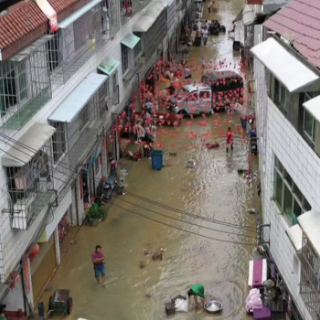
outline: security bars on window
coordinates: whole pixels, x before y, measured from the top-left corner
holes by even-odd
[[[106,0],[104,3],[103,10],[102,8],[103,14],[102,18],[103,22],[103,34],[105,34],[107,38],[107,39],[111,39],[120,29],[120,18],[118,12],[119,14],[119,5],[118,1],[114,0]]]
[[[59,85],[66,83],[88,60],[102,45],[103,41],[102,35],[103,31],[102,20],[102,12],[101,3],[82,16],[68,27],[62,29],[60,28],[54,35],[53,39],[49,42],[47,46],[49,53],[49,69],[51,73],[52,83]]]
[[[105,82],[104,84],[81,111],[71,123],[54,121],[50,121],[50,125],[56,128],[56,131],[52,138],[53,148],[53,156],[55,164],[54,176],[65,181],[66,188],[76,176],[75,168],[81,169],[82,164],[84,164],[97,140],[102,136],[104,121],[106,116],[107,106],[108,82]],[[64,192],[64,188],[61,189],[57,187],[61,193]]]
[[[9,60],[0,62],[0,99],[1,121],[1,127],[10,130],[19,130],[45,105],[47,101],[51,99],[51,90],[50,79],[48,69],[48,53],[46,49],[47,35],[37,41],[31,46],[25,49]]]
[[[10,196],[9,212],[11,213],[12,223],[12,227],[18,229],[28,229],[32,224],[36,218],[42,211],[52,200],[54,196],[53,186],[51,143],[50,139],[36,154],[27,165],[20,167],[6,167],[7,179],[7,183]]]
[[[300,292],[301,296],[307,307],[309,312],[314,320],[318,320],[320,316],[320,285],[319,281],[320,269],[320,258],[315,252],[312,245],[304,234],[302,253],[301,258],[301,269],[300,288]]]

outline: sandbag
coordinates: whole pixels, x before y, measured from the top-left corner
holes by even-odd
[[[175,310],[178,312],[188,312],[188,300],[181,299],[177,299],[175,302]]]

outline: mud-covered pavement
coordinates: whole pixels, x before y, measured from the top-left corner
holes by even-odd
[[[166,319],[164,304],[177,294],[185,294],[192,284],[199,283],[204,284],[206,293],[223,303],[223,313],[213,316],[201,311],[191,311],[186,314],[175,314],[172,319],[246,319],[244,303],[247,292],[248,263],[255,239],[254,216],[246,212],[252,205],[252,188],[244,176],[238,174],[237,169],[248,168],[248,156],[245,135],[241,130],[239,113],[214,115],[206,119],[199,117],[192,121],[185,120],[183,125],[178,128],[165,127],[158,130],[157,142],[165,151],[165,167],[160,171],[152,171],[149,158],[137,162],[121,161],[120,166],[127,169],[129,174],[126,178],[128,194],[117,197],[110,208],[107,220],[96,227],[82,226],[51,283],[54,289],[70,288],[74,303],[73,313],[68,319],[76,320],[80,317],[90,320],[112,319],[129,320]],[[217,37],[210,37],[206,47],[192,48],[188,58],[196,63],[203,55],[207,61],[216,59],[223,60],[232,68],[240,70],[239,56],[233,56],[231,39],[222,34]],[[219,10],[209,18],[217,19],[229,29],[234,18],[242,8],[242,1],[216,0],[215,7]],[[107,279],[105,288],[96,284],[90,256],[97,244],[101,245],[106,256]],[[235,132],[234,152],[225,153],[224,134],[229,125]],[[165,249],[162,261],[154,261],[144,255],[143,250],[157,251],[161,248]],[[203,141],[219,141],[220,149],[206,150],[202,145]],[[194,169],[186,168],[189,159],[194,159],[197,165]],[[41,299],[46,302],[52,293],[46,292]],[[140,262],[147,265],[140,269]],[[205,9],[205,19],[209,15]]]

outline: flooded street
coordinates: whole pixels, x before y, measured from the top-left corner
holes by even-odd
[[[158,129],[157,140],[158,148],[165,150],[165,167],[160,171],[151,170],[151,160],[146,159],[136,162],[121,159],[119,166],[128,170],[126,182],[128,194],[117,197],[110,208],[107,220],[96,227],[82,226],[51,283],[54,289],[70,288],[74,303],[73,314],[68,319],[76,320],[80,317],[90,320],[113,319],[134,320],[167,319],[163,304],[179,294],[185,295],[192,284],[199,283],[204,285],[206,294],[223,303],[223,312],[217,315],[211,315],[202,310],[175,314],[171,319],[246,319],[244,303],[247,294],[248,264],[255,240],[255,216],[247,213],[247,209],[252,207],[252,187],[243,175],[239,175],[237,169],[248,169],[248,154],[245,133],[240,129],[240,115],[220,113],[206,118],[198,117],[193,121],[187,118],[179,128],[165,127]],[[240,71],[239,55],[233,57],[232,42],[225,33],[215,37],[210,37],[207,46],[191,48],[188,58],[196,67],[203,55],[208,65],[215,60],[224,60],[229,69]],[[243,1],[217,0],[215,6],[218,12],[210,15],[210,19],[216,19],[228,29],[243,6]],[[107,279],[106,288],[96,285],[90,256],[97,244],[101,245],[106,256]],[[234,151],[225,153],[225,133],[229,125],[235,133]],[[155,261],[144,255],[144,250],[158,251],[164,249],[163,261]],[[220,143],[219,149],[207,150],[203,144],[216,141]],[[196,161],[196,167],[192,169],[185,167],[190,159]],[[51,292],[46,292],[41,299],[47,303]],[[195,71],[193,79],[201,77],[201,72]],[[142,261],[146,268],[139,268]],[[204,18],[208,18],[206,7]]]

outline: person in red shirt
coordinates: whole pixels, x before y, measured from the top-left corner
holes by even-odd
[[[230,151],[229,150],[229,145],[231,148],[232,151],[233,149],[233,133],[230,126],[229,128],[228,126],[228,129],[226,135],[226,152]]]

